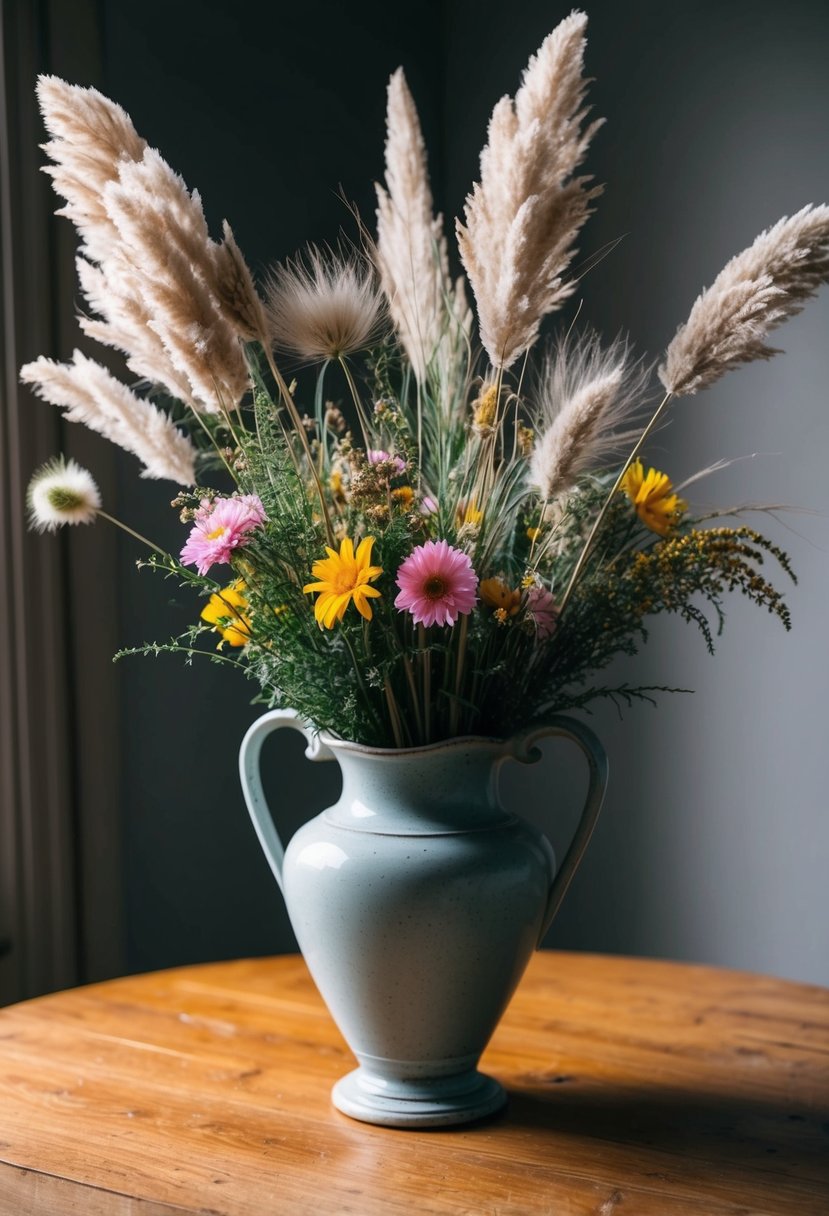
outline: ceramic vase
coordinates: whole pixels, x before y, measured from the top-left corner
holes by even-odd
[[[460,1124],[495,1112],[507,1099],[501,1084],[477,1070],[478,1061],[533,953],[547,931],[588,842],[601,807],[607,775],[606,755],[593,733],[580,722],[559,717],[506,741],[469,737],[411,749],[390,750],[368,747],[318,734],[292,710],[274,710],[254,722],[241,745],[240,772],[246,802],[259,840],[280,887],[305,963],[359,1066],[336,1083],[332,1096],[336,1108],[355,1119],[388,1126],[417,1127]],[[529,763],[539,759],[538,741],[560,735],[577,743],[589,765],[589,792],[572,844],[557,870],[551,845],[542,832],[503,808],[498,795],[498,772],[506,761]],[[306,735],[308,759],[339,762],[343,783],[341,799],[296,831],[285,850],[263,793],[259,763],[262,744],[271,731],[291,727]]]

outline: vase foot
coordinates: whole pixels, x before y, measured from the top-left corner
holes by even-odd
[[[378,1125],[403,1128],[451,1126],[470,1122],[494,1113],[503,1107],[507,1100],[507,1093],[497,1081],[473,1069],[460,1075],[428,1079],[387,1081],[358,1067],[336,1083],[332,1091],[332,1101],[337,1109],[354,1119]]]

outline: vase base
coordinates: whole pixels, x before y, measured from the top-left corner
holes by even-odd
[[[450,1126],[471,1122],[492,1114],[501,1109],[507,1101],[506,1091],[497,1081],[473,1069],[460,1075],[413,1081],[378,1082],[377,1075],[358,1067],[336,1083],[332,1091],[332,1101],[336,1108],[353,1119],[378,1125],[402,1128]]]

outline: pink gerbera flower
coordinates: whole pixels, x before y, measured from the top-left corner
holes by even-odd
[[[409,610],[415,622],[428,626],[435,624],[454,625],[459,615],[471,613],[476,600],[477,577],[468,556],[463,552],[448,545],[445,539],[437,542],[429,541],[415,548],[398,569],[396,581],[400,591],[395,600],[395,606],[401,611]]]
[[[201,575],[205,575],[212,565],[228,563],[234,551],[247,545],[251,533],[265,521],[266,517],[262,502],[256,494],[249,494],[226,498],[217,498],[213,502],[203,501],[196,513],[193,528],[181,552],[181,561],[185,564],[194,564]]]
[[[537,638],[542,641],[550,638],[557,628],[559,609],[552,594],[543,587],[531,587],[527,595],[527,609],[535,624]]]

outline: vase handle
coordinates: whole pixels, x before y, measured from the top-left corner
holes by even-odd
[[[603,803],[608,777],[608,759],[603,747],[591,729],[576,720],[557,715],[544,724],[523,733],[516,740],[515,758],[526,762],[537,758],[536,744],[544,738],[563,737],[575,742],[587,760],[589,768],[589,784],[585,804],[569,847],[552,881],[537,944],[539,947],[552,923],[584,854],[593,832]]]
[[[298,730],[307,740],[306,757],[311,760],[331,760],[335,756],[324,744],[310,723],[292,709],[277,709],[268,712],[254,722],[248,730],[241,744],[239,756],[240,779],[246,805],[259,841],[281,891],[284,847],[274,824],[273,817],[265,797],[261,779],[260,764],[261,750],[266,737],[275,730],[288,727]]]

